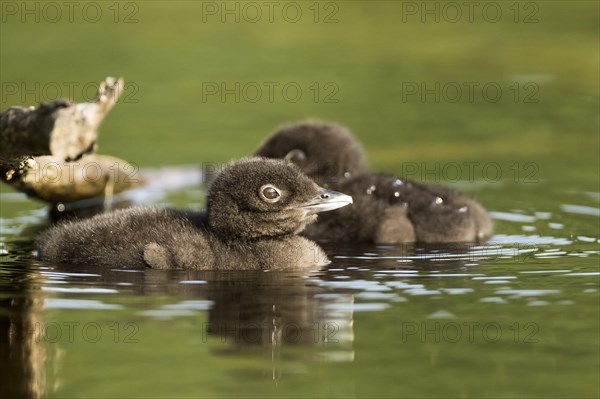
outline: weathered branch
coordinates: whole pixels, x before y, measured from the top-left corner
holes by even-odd
[[[93,102],[74,104],[66,100],[56,100],[49,103],[41,104],[38,108],[12,107],[0,115],[0,160],[8,159],[22,156],[52,155],[67,160],[74,160],[92,149],[97,138],[96,130],[103,118],[116,102],[124,87],[123,80],[109,77],[101,83],[96,98]]]
[[[88,154],[94,150],[97,136],[96,130],[105,115],[115,104],[124,87],[123,80],[110,77],[100,84],[97,96],[93,102],[73,104],[66,100],[57,100],[34,108],[12,107],[0,115],[0,179],[26,194],[53,204],[64,203],[100,196],[109,196],[141,183],[135,173],[137,168],[123,160],[108,156]]]

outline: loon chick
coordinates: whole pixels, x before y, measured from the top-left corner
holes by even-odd
[[[268,138],[256,152],[259,156],[288,159],[296,164],[310,177],[322,186],[344,192],[353,197],[354,206],[322,216],[317,223],[306,230],[305,235],[315,240],[350,241],[359,241],[379,243],[435,242],[473,242],[484,241],[492,235],[493,223],[485,209],[472,198],[448,188],[437,185],[419,183],[396,177],[371,172],[361,146],[347,128],[338,125],[317,121],[309,120],[280,127]]]
[[[316,244],[298,235],[305,227],[316,220],[318,212],[335,209],[352,203],[352,197],[321,188],[289,162],[255,157],[232,162],[219,173],[209,189],[206,213],[193,213],[169,209],[131,208],[95,216],[90,219],[64,223],[43,232],[37,241],[41,259],[52,263],[93,264],[110,267],[173,269],[177,268],[203,270],[228,269],[299,269],[325,264],[328,258]]]

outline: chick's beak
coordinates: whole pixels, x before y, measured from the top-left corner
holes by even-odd
[[[309,214],[313,214],[321,212],[328,211],[340,208],[353,203],[352,197],[348,195],[334,191],[325,189],[322,189],[319,195],[311,200],[308,204],[302,206],[303,209],[307,210]]]

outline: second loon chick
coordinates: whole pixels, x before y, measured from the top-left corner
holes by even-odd
[[[289,162],[262,158],[248,158],[228,164],[216,178],[209,189],[206,212],[192,215],[188,212],[165,209],[131,208],[95,216],[90,219],[64,223],[44,231],[37,240],[40,259],[55,263],[90,264],[112,267],[172,269],[177,268],[204,270],[227,269],[301,269],[327,263],[327,257],[315,243],[297,235],[308,225],[316,220],[318,212],[339,208],[352,202],[352,197],[321,188]]]
[[[317,224],[311,226],[305,231],[308,237],[319,240],[348,241],[359,241],[379,243],[392,243],[421,242],[427,243],[446,242],[478,242],[486,240],[491,236],[493,225],[491,218],[480,204],[468,196],[438,185],[418,183],[401,178],[371,172],[361,146],[347,129],[338,125],[311,120],[283,126],[276,130],[256,152],[259,156],[288,159],[301,167],[303,171],[320,184],[350,194],[354,200],[354,206],[322,216]]]

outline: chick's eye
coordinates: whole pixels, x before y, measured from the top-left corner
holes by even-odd
[[[280,191],[276,188],[270,185],[266,185],[266,186],[261,187],[260,193],[262,198],[269,202],[276,202],[280,199],[281,195]]]
[[[277,191],[277,190],[271,187],[267,188],[266,187],[263,191],[263,194],[267,199],[272,200],[276,199],[280,195]]]

